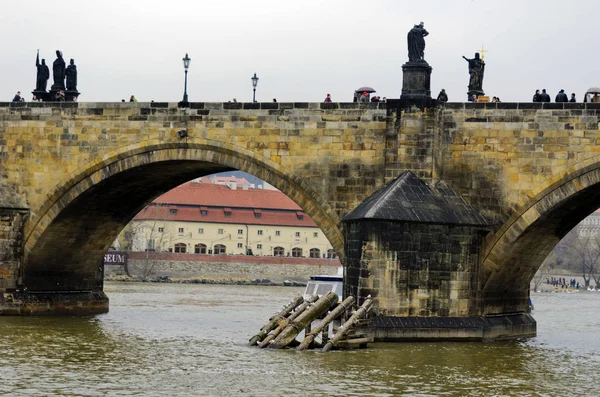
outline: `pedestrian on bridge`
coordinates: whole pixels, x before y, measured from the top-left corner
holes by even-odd
[[[566,92],[565,94],[564,89],[561,89],[557,95],[556,94],[555,102],[560,103],[568,102],[568,98]]]

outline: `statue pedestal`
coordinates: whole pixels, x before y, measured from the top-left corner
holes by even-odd
[[[66,90],[65,93],[65,101],[68,102],[73,102],[75,97],[75,101],[77,101],[77,99],[80,94],[81,93],[76,90]]]
[[[467,100],[469,100],[474,95],[477,97],[484,96],[485,94],[483,90],[474,90],[470,89],[467,93],[468,97]]]
[[[421,104],[431,100],[430,79],[432,69],[425,60],[418,62],[408,62],[402,65],[403,75],[403,83],[401,99],[416,104]]]
[[[31,92],[36,98],[39,102],[39,100],[45,101],[49,101],[51,100],[50,93],[43,91],[41,91],[35,90]]]

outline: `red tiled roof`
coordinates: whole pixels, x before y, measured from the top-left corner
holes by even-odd
[[[157,198],[153,203],[169,204],[207,206],[239,208],[278,209],[296,211],[303,210],[284,194],[276,190],[269,190],[255,189],[243,190],[239,189],[233,190],[226,186],[208,183],[188,182],[177,187]]]
[[[183,221],[213,223],[235,223],[261,225],[273,225],[307,227],[317,227],[309,216],[305,214],[300,207],[280,191],[255,189],[245,190],[239,189],[233,190],[226,186],[209,183],[188,182],[175,188],[156,199],[152,204],[140,212],[134,219],[155,219],[169,221]],[[225,217],[227,211],[231,211],[231,216]],[[202,216],[201,211],[207,211],[207,215]],[[170,211],[176,208],[176,214]],[[298,215],[306,215],[300,219]],[[260,214],[258,218],[256,214]]]
[[[172,206],[153,205],[151,204],[135,216],[134,220],[155,219],[167,221],[182,221],[212,223],[228,223],[256,225],[274,225],[304,227],[316,227],[316,225],[308,215],[299,220],[296,211],[283,210],[281,211],[271,209],[271,210],[262,211],[260,218],[255,218],[255,213],[253,209],[232,209],[231,217],[225,217],[225,213],[222,207],[214,208],[216,207],[208,208],[207,216],[202,216],[200,210],[200,206],[178,206],[176,214],[171,213]]]

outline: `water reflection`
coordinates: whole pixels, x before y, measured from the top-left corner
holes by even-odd
[[[247,340],[279,306],[301,291],[286,288],[192,285],[107,284],[107,292],[111,299],[111,312],[105,315],[84,318],[68,317],[0,317],[0,395],[64,396],[136,395],[229,396],[234,395],[313,396],[334,395],[357,396],[511,396],[596,395],[596,386],[600,380],[600,361],[595,353],[600,347],[597,332],[599,322],[594,314],[600,302],[600,295],[561,296],[557,294],[538,294],[534,296],[539,337],[528,341],[504,343],[428,343],[378,344],[364,350],[327,353],[261,350],[246,345]]]

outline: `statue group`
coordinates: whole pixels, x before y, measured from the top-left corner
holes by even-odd
[[[60,50],[56,50],[56,59],[53,63],[53,78],[54,82],[51,87],[50,92],[46,92],[47,83],[50,76],[50,72],[48,67],[45,62],[45,59],[42,59],[40,64],[39,54],[39,50],[36,59],[37,74],[36,77],[36,88],[32,93],[36,100],[49,101],[76,101],[79,94],[77,90],[77,69],[73,58],[67,67]]]
[[[425,41],[425,37],[430,34],[424,27],[424,22],[414,25],[407,35],[408,62],[403,65],[403,81],[402,98],[422,103],[430,97],[430,80],[431,68],[424,59]],[[485,94],[482,87],[485,66],[485,62],[480,57],[480,53],[475,53],[474,58],[470,59],[462,56],[468,63],[470,76],[468,88],[468,98],[477,97]]]

